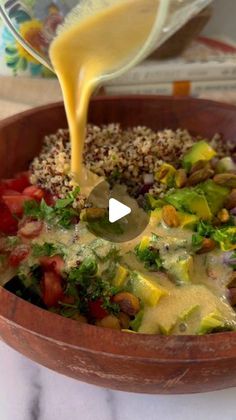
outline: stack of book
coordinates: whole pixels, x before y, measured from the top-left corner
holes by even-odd
[[[191,45],[180,57],[170,60],[161,60],[149,59],[132,69],[122,76],[107,83],[105,87],[106,94],[146,94],[175,95],[201,97],[224,100],[230,102],[236,103],[236,46],[230,41],[201,37],[194,41]]]

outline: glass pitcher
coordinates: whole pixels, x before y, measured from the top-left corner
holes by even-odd
[[[9,29],[21,45],[36,59],[42,64],[53,71],[53,67],[50,61],[49,54],[50,45],[57,33],[58,28],[63,25],[69,15],[76,9],[76,16],[78,20],[84,18],[85,12],[91,16],[105,8],[111,7],[115,3],[127,2],[130,0],[26,0],[0,0],[0,15]],[[121,68],[117,68],[109,74],[103,75],[101,82],[104,82],[113,78],[119,76],[141,61],[162,44],[179,29],[191,18],[211,3],[214,0],[156,0],[157,12],[155,22],[148,37],[140,50],[131,57],[127,63],[123,64]]]

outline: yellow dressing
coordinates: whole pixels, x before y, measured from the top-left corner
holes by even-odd
[[[96,0],[93,12],[89,13],[85,6],[85,14],[76,16],[76,11],[70,15],[50,46],[50,57],[60,82],[63,94],[70,132],[72,153],[71,170],[75,181],[80,185],[82,193],[87,194],[99,180],[97,176],[85,170],[83,166],[83,155],[84,141],[86,130],[87,114],[90,97],[95,89],[99,84],[103,76],[115,71],[130,61],[145,43],[154,25],[158,11],[159,0],[141,0],[107,1],[109,7],[104,8],[104,0]]]

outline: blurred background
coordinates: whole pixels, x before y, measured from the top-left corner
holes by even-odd
[[[102,87],[99,93],[108,95],[115,94],[155,94],[192,96],[224,101],[236,104],[236,27],[235,23],[236,9],[236,0],[213,0],[211,5],[194,18],[150,57],[146,61],[119,78]],[[0,119],[33,106],[61,100],[61,92],[55,76],[28,54],[15,40],[4,24],[0,21]],[[36,11],[47,28],[51,28],[60,21],[64,6],[62,0],[42,0],[39,4],[41,9]],[[40,48],[41,37],[40,32],[41,28],[36,16],[32,18],[19,11],[18,20],[20,32],[31,41],[34,40],[36,47]],[[29,0],[29,4],[34,5],[34,0]]]
[[[236,27],[235,23],[236,9],[236,0],[215,0],[213,5],[214,9],[213,15],[203,32],[206,36],[223,35],[230,38],[236,42]]]

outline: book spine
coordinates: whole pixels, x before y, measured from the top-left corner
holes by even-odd
[[[163,83],[148,84],[124,85],[111,86],[107,85],[105,87],[105,92],[110,95],[123,94],[149,94],[168,95],[172,95],[187,96],[189,95],[197,97],[207,93],[216,92],[223,93],[228,94],[226,93],[236,92],[236,79],[234,80],[217,81],[203,82],[200,81],[196,82],[185,82]]]
[[[236,78],[236,62],[222,63],[193,63],[181,64],[173,61],[165,65],[159,62],[148,64],[148,62],[145,63],[132,69],[125,74],[116,79],[111,80],[107,84],[112,86],[117,85],[126,85],[142,83],[152,84],[153,83],[163,83],[179,81],[191,81],[231,80]]]

